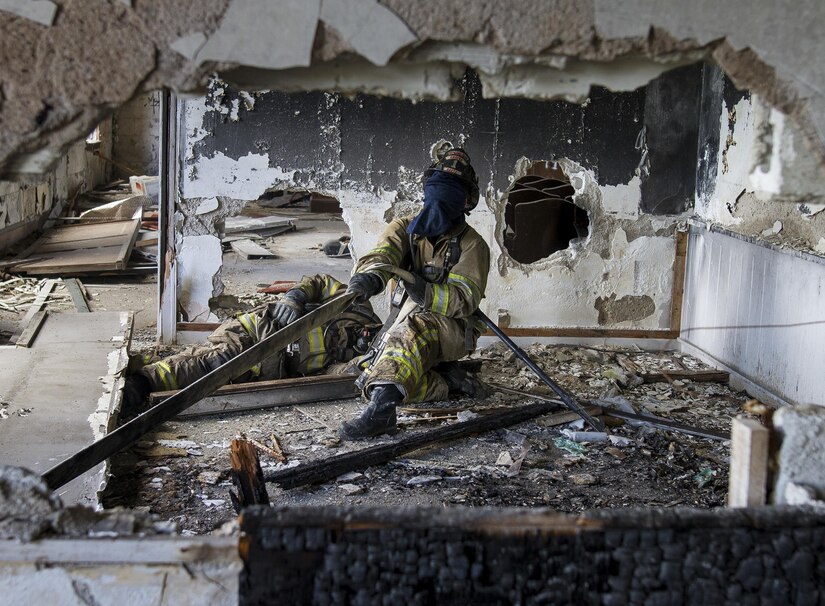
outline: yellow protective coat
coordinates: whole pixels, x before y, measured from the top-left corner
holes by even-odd
[[[452,237],[457,236],[461,252],[458,262],[444,273],[440,282],[427,282],[424,303],[388,331],[386,347],[368,371],[366,390],[371,384],[391,383],[400,387],[407,402],[441,400],[447,397],[447,386],[443,378],[431,370],[438,362],[458,360],[474,349],[481,328],[473,315],[484,295],[490,264],[489,246],[474,229],[466,224],[460,225],[431,242],[426,237],[408,235],[406,231],[411,219],[398,219],[391,222],[375,247],[360,258],[354,270],[378,274],[386,285],[392,276],[387,271],[369,268],[377,264],[390,264],[426,277],[425,267],[444,268]],[[470,337],[472,349],[466,348],[465,335]]]
[[[152,391],[182,389],[279,329],[269,315],[269,305],[226,321],[208,337],[209,344],[191,347],[180,353],[145,366],[139,372],[150,380]],[[341,318],[312,330],[297,342],[298,356],[286,356],[284,351],[277,352],[233,381],[237,383],[258,379],[271,380],[292,376],[300,376],[320,373],[341,360],[335,349],[346,344],[347,328],[381,323],[367,303],[361,314],[350,311],[344,313]],[[295,286],[306,294],[308,303],[322,303],[345,292],[345,286],[332,276],[319,274],[314,276],[306,276]],[[347,352],[346,357],[351,357],[355,352]]]

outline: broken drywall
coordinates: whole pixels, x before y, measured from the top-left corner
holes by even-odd
[[[699,149],[705,163],[713,163],[716,167],[710,172],[714,181],[698,186],[696,207],[697,215],[704,220],[724,226],[746,235],[759,235],[773,242],[815,252],[819,241],[825,234],[825,216],[818,211],[825,202],[825,186],[819,176],[817,165],[804,143],[798,131],[784,115],[767,105],[759,96],[740,98],[733,107],[724,102],[718,112],[719,148],[715,158],[709,156],[714,151],[711,145]]]
[[[480,176],[483,198],[469,220],[491,244],[494,266],[488,290],[489,310],[513,307],[512,292],[523,287],[556,301],[551,307],[513,311],[513,326],[599,326],[595,298],[650,296],[655,309],[641,317],[615,319],[613,327],[668,328],[676,216],[663,215],[660,220],[640,214],[642,177],[636,173],[643,154],[636,146],[644,110],[645,90],[617,94],[595,88],[584,107],[560,102],[482,99],[480,80],[468,72],[462,83],[464,98],[460,103],[440,104],[358,96],[352,99],[326,93],[257,92],[252,107],[240,107],[235,120],[232,109],[242,103],[245,94],[216,79],[205,98],[183,102],[184,133],[178,232],[185,235],[217,235],[221,218],[270,189],[305,188],[337,197],[353,235],[352,248],[356,256],[369,250],[390,219],[414,215],[420,207],[421,171],[432,162],[432,148],[446,142],[467,147]],[[578,160],[563,160],[577,191],[577,203],[589,212],[591,235],[567,250],[526,266],[511,259],[502,245],[504,195],[514,179],[521,177],[533,161],[522,155],[529,150],[535,160],[551,160],[569,154]],[[217,199],[221,207],[199,215],[198,208],[213,208]],[[655,168],[643,177],[649,181],[659,178]],[[518,127],[530,122],[534,130],[528,133]],[[203,292],[203,307],[212,293]]]
[[[335,29],[342,39],[358,53],[376,65],[385,65],[398,50],[416,41],[417,37],[398,16],[374,0],[323,0],[320,17],[329,26]],[[380,36],[364,35],[364,31],[382,32]]]
[[[196,62],[212,61],[231,62],[249,66],[273,69],[283,69],[310,64],[313,43],[320,12],[321,0],[231,0],[217,30],[208,39],[196,54]]]
[[[201,235],[197,236],[183,236],[177,244],[178,280],[177,288],[178,298],[184,321],[195,322],[215,322],[219,319],[210,311],[208,303],[209,299],[220,294],[223,290],[212,281],[219,272],[222,264],[222,253],[220,239],[212,235]]]

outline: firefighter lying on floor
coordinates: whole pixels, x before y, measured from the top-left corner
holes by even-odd
[[[194,347],[175,355],[146,365],[127,377],[124,389],[123,414],[127,416],[141,412],[150,392],[182,389],[284,326],[299,318],[309,306],[322,303],[346,291],[346,286],[332,276],[320,275],[305,277],[278,301],[225,322],[208,337],[209,344]],[[277,352],[234,381],[236,383],[258,380],[268,380],[317,374],[358,373],[355,363],[358,356],[366,352],[382,325],[368,301],[359,301],[334,320],[311,331],[286,351]]]
[[[424,207],[414,219],[398,219],[391,222],[375,247],[359,259],[347,290],[365,300],[383,291],[393,274],[385,266],[393,266],[413,273],[414,282],[402,280],[407,299],[402,305],[394,322],[373,349],[374,358],[362,376],[364,396],[370,400],[360,417],[342,424],[340,434],[343,439],[359,439],[396,431],[396,406],[403,401],[412,402],[444,400],[451,389],[472,394],[477,384],[468,376],[463,378],[450,372],[440,374],[432,369],[439,363],[458,360],[475,349],[482,323],[474,315],[484,294],[490,262],[489,247],[479,234],[466,223],[465,216],[477,205],[479,197],[478,180],[469,157],[462,148],[447,150],[424,174]]]

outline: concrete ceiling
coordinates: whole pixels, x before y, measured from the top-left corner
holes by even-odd
[[[486,96],[519,96],[584,100],[591,83],[623,91],[638,87],[668,68],[705,57],[715,60],[739,86],[756,92],[794,119],[821,163],[825,162],[825,67],[820,60],[825,42],[817,33],[825,21],[825,5],[818,0],[798,0],[790,11],[784,4],[761,0],[670,2],[659,0],[487,0],[185,0],[0,0],[0,65],[0,178],[42,173],[74,142],[85,136],[107,113],[142,91],[168,87],[180,92],[198,92],[216,71],[246,86],[299,90],[320,88],[417,98],[454,99],[454,77],[467,65],[479,70]]]

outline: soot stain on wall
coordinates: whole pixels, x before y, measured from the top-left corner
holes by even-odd
[[[334,189],[341,188],[398,190],[401,179],[399,167],[420,171],[430,163],[429,149],[433,142],[443,138],[464,146],[473,158],[483,192],[491,184],[496,191],[507,190],[514,165],[521,157],[550,159],[567,157],[593,172],[600,186],[627,184],[637,173],[643,151],[636,146],[643,125],[650,159],[650,174],[642,179],[642,210],[651,214],[676,214],[691,208],[696,182],[696,159],[700,109],[705,68],[700,63],[666,72],[647,86],[631,92],[613,92],[594,86],[585,104],[524,99],[483,99],[479,76],[469,69],[460,84],[464,98],[457,102],[416,102],[366,95],[350,97],[326,92],[284,93],[269,91],[258,94],[252,111],[237,101],[240,93],[221,82],[219,90],[224,107],[240,107],[238,120],[232,120],[228,111],[210,110],[205,113],[203,127],[210,134],[195,145],[195,157],[209,157],[219,152],[236,159],[251,153],[268,153],[270,166],[297,171],[295,184]]]

